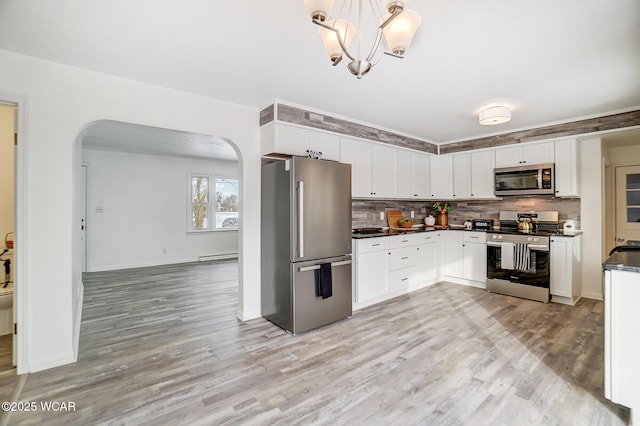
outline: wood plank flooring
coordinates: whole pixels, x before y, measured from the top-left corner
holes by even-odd
[[[388,425],[511,425],[534,424],[573,425],[624,425],[628,419],[628,410],[611,403],[603,398],[603,302],[582,299],[575,307],[541,303],[488,293],[478,289],[444,282],[399,298],[354,312],[352,318],[293,337],[262,318],[243,323],[236,319],[238,267],[235,261],[177,265],[90,274],[85,277],[85,297],[78,363],[29,375],[19,400],[24,401],[74,401],[78,411],[63,413],[48,412],[12,413],[8,424],[86,425],[91,424],[165,424]]]

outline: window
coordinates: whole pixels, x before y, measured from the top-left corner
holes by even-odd
[[[209,175],[191,173],[189,177],[189,191],[190,189],[188,231],[195,232],[218,230],[233,230],[238,229],[238,208],[239,204],[238,189],[238,180],[234,178],[217,177],[213,178]],[[215,190],[215,204],[211,198],[211,184]]]
[[[238,224],[239,199],[238,192],[238,179],[217,177],[215,178],[216,196],[216,220],[215,229],[238,229]]]

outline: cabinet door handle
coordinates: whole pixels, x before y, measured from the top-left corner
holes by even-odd
[[[378,243],[376,243],[371,245],[374,247],[379,246],[382,244]]]
[[[406,277],[404,278],[402,278],[401,281],[406,281],[409,279]]]
[[[402,257],[401,260],[405,260],[409,258],[408,257]]]
[[[410,240],[402,240],[401,242],[405,243],[409,241]]]

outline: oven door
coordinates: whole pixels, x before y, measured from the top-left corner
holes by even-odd
[[[487,245],[487,278],[489,279],[505,281],[525,285],[545,288],[549,289],[550,281],[549,249],[547,245],[537,245],[529,244],[530,256],[530,268],[526,270],[508,269],[503,269],[502,264],[502,253],[501,244],[488,242]]]

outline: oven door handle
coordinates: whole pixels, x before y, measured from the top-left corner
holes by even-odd
[[[531,250],[548,252],[549,250],[549,246],[547,245],[542,245],[528,244],[528,248]]]
[[[489,242],[489,240],[486,244],[488,245],[486,246],[497,247],[501,247],[502,245],[501,243],[497,242]]]

